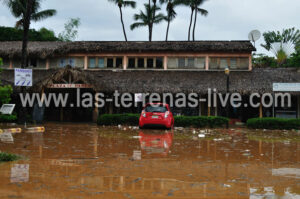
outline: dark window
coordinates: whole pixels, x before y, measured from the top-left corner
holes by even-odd
[[[179,58],[178,60],[178,64],[179,68],[184,68],[185,66],[185,58]]]
[[[37,67],[37,59],[30,59],[30,67]]]
[[[156,61],[156,68],[163,68],[163,58],[157,58]]]
[[[168,111],[167,108],[162,105],[156,106],[149,105],[145,108],[145,112],[153,112],[164,113]]]
[[[153,68],[154,64],[153,58],[148,58],[147,61],[147,68]]]
[[[123,59],[121,58],[116,58],[116,67],[118,68],[122,68],[123,63]]]
[[[128,61],[128,68],[135,68],[135,58],[129,58]]]
[[[144,63],[145,65],[144,61],[144,58],[139,58],[138,61],[138,68],[144,68]]]
[[[113,68],[114,67],[113,63],[113,59],[112,58],[108,58],[107,61],[107,67],[109,68]]]

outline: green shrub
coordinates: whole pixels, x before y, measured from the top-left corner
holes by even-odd
[[[137,126],[139,123],[139,114],[103,114],[98,117],[97,124],[100,125],[120,125],[118,124],[124,125],[128,125]]]
[[[0,162],[5,162],[18,160],[20,157],[18,155],[12,154],[1,152],[0,153]]]
[[[196,127],[200,128],[205,127],[220,127],[225,125],[230,121],[226,118],[222,117],[208,117],[188,116],[175,116],[174,118],[175,122],[175,126],[182,127]],[[138,114],[103,114],[105,115],[100,115],[97,122],[98,125],[127,125],[138,126],[139,122],[139,119],[140,115]]]
[[[17,121],[17,116],[15,115],[6,115],[0,114],[0,122],[3,123],[12,123]]]
[[[225,125],[229,122],[229,119],[222,117],[217,116],[215,117],[196,116],[175,116],[174,118],[175,122],[175,126],[182,127],[195,127],[199,128],[208,127],[214,128],[215,127],[221,127]]]
[[[249,119],[247,122],[247,126],[248,128],[263,129],[283,129],[287,130],[294,129],[300,129],[300,119],[291,119],[273,118],[252,118],[254,119]]]

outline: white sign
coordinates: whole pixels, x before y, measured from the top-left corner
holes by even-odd
[[[273,83],[273,91],[282,92],[300,92],[300,83]]]
[[[48,87],[49,88],[92,88],[92,86],[87,84],[53,84]]]
[[[141,93],[136,93],[135,96],[135,102],[143,102],[143,94]]]
[[[12,133],[2,133],[1,135],[0,133],[0,138],[1,142],[6,143],[14,143],[14,139],[12,135]]]
[[[24,182],[28,182],[29,180],[29,164],[14,164],[14,165],[11,169],[11,177],[10,179],[11,183]]]
[[[0,110],[0,111],[2,114],[11,115],[15,107],[15,104],[3,104]]]
[[[26,86],[31,87],[32,85],[32,69],[17,69],[16,67],[15,72],[15,86]]]

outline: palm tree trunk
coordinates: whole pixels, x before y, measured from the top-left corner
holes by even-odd
[[[121,6],[119,6],[120,13],[120,17],[122,25],[124,37],[125,37],[125,41],[127,42],[127,37],[125,28],[123,19],[123,15]]]
[[[193,17],[194,10],[191,6],[191,13],[190,22],[188,34],[188,41],[190,41],[191,25],[192,27]]]
[[[25,68],[28,67],[28,54],[27,50],[28,42],[28,36],[30,25],[32,8],[33,4],[33,0],[27,0],[26,9],[26,13],[24,13],[23,18],[24,18],[23,23],[23,34],[22,49],[22,53],[21,68]],[[19,108],[18,120],[19,120],[18,122],[23,124],[26,122],[27,112],[26,107],[21,106],[20,110]],[[25,97],[25,91],[26,93],[25,87],[21,87],[21,92]]]
[[[152,41],[153,26],[156,14],[156,0],[153,0],[153,10],[151,22],[151,36],[150,41]],[[150,5],[150,9],[151,11],[151,7]]]
[[[170,24],[170,15],[168,15],[168,22],[166,34],[166,41],[168,41],[168,37]]]
[[[195,32],[197,20],[197,15],[198,11],[196,7],[195,17],[194,21],[193,34],[193,41],[195,41]]]

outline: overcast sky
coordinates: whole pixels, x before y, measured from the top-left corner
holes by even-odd
[[[247,40],[249,32],[254,29],[258,29],[262,32],[269,30],[279,30],[292,27],[300,28],[300,17],[299,13],[300,7],[300,0],[210,0],[201,6],[209,11],[209,15],[206,17],[199,16],[197,25],[196,36],[196,40]],[[53,17],[37,23],[32,23],[31,27],[37,29],[44,27],[54,30],[57,34],[64,30],[64,23],[70,18],[80,17],[82,24],[79,29],[79,35],[77,40],[108,40],[112,41],[124,39],[121,27],[118,7],[112,3],[105,0],[43,0],[42,5],[43,9],[56,9],[58,13]],[[171,23],[169,38],[171,40],[187,40],[187,35],[190,13],[190,9],[186,7],[178,7],[176,10],[178,14],[177,18]],[[148,40],[148,33],[146,28],[137,29],[132,32],[129,28],[130,24],[133,23],[133,14],[138,12],[143,9],[143,5],[148,0],[137,0],[137,8],[134,10],[128,7],[124,11],[124,19],[129,40]],[[12,16],[7,8],[2,4],[0,4],[0,26],[14,26],[16,19]],[[154,27],[153,40],[164,40],[167,22],[164,22]],[[266,52],[257,45],[259,52]],[[161,11],[165,12],[164,6]],[[262,38],[259,42],[263,42]]]

